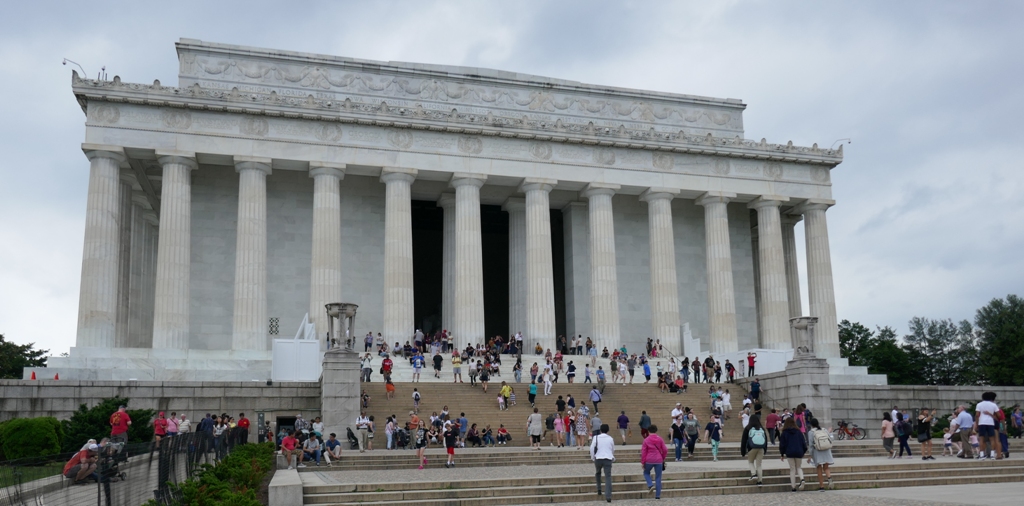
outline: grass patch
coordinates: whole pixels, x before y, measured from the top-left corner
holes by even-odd
[[[64,462],[53,462],[36,466],[12,466],[0,471],[0,489],[20,483],[24,484],[36,480],[59,475],[63,469]]]

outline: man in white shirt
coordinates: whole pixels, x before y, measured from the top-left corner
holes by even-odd
[[[977,404],[975,409],[976,413],[975,416],[979,441],[979,448],[981,452],[980,459],[992,459],[1001,460],[1003,457],[997,431],[997,413],[1000,411],[998,405],[994,402],[996,398],[996,393],[992,392],[985,392],[982,396],[982,402]]]
[[[191,432],[191,423],[183,412],[180,416],[180,420],[178,423],[178,434],[184,434]]]
[[[358,445],[360,453],[363,453],[368,445],[368,440],[370,424],[369,419],[364,410],[357,418],[356,425],[359,434],[358,441]]]
[[[726,389],[721,398],[722,400],[722,408],[726,419],[729,419],[729,414],[732,410],[731,399],[731,393]]]
[[[890,414],[891,414],[892,421],[895,423],[898,419],[897,415],[899,412],[898,408],[895,404],[894,406]]]
[[[683,418],[684,413],[681,403],[676,403],[675,408],[671,411],[671,416],[674,421],[678,421],[681,426]]]
[[[959,458],[966,458],[968,459],[972,457],[972,447],[969,440],[974,424],[974,420],[966,410],[965,405],[959,405],[956,409],[956,416],[950,425],[950,429],[961,443],[962,451],[956,456]]]
[[[361,366],[362,378],[361,378],[363,382],[370,382],[370,379],[372,371],[372,359],[370,353],[366,353],[364,357],[360,360]]]
[[[522,356],[523,341],[523,337],[521,331],[516,333],[514,337],[516,346],[517,356],[520,357]]]
[[[614,453],[614,438],[608,435],[609,429],[609,424],[602,424],[600,428],[600,434],[594,436],[590,446],[590,453],[591,459],[595,464],[596,473],[595,474],[598,496],[604,495],[607,502],[611,502],[612,490],[612,464],[615,460]],[[605,477],[605,490],[603,494],[601,488],[601,475],[603,469]]]

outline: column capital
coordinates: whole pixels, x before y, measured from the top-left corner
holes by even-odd
[[[746,206],[750,209],[760,209],[766,207],[779,207],[784,203],[789,201],[789,197],[774,195],[762,195],[751,202]]]
[[[155,226],[159,226],[159,219],[155,211],[147,210],[143,212],[142,216],[145,221]]]
[[[336,177],[340,180],[343,179],[346,173],[346,164],[342,164],[327,162],[317,162],[309,162],[309,177],[314,178],[321,175],[328,175]]]
[[[447,192],[441,194],[437,202],[437,206],[447,209],[455,207],[456,201],[456,195],[453,193]]]
[[[525,211],[526,207],[526,202],[524,198],[516,197],[510,197],[502,204],[502,210],[507,212],[516,211]]]
[[[198,170],[198,164],[194,153],[174,151],[156,151],[157,159],[160,165],[162,166],[170,164],[178,164],[187,166],[191,170]]]
[[[384,167],[381,172],[380,181],[384,183],[388,183],[396,181],[403,181],[411,183],[415,179],[418,174],[417,169],[396,167]]]
[[[781,224],[784,226],[794,226],[798,223],[803,220],[802,215],[786,214],[782,214],[781,219]]]
[[[519,188],[519,192],[524,192],[539,190],[549,192],[558,184],[558,180],[543,178],[525,178]]]
[[[133,190],[132,195],[132,203],[141,207],[146,210],[151,210],[152,208],[147,195],[143,191],[139,190]]]
[[[819,210],[824,211],[835,205],[835,201],[830,199],[808,199],[791,209],[790,213],[803,214],[807,211],[814,210]]]
[[[585,210],[587,209],[587,203],[578,201],[573,201],[566,204],[562,209],[563,213],[572,209]]]
[[[733,199],[737,196],[735,193],[716,191],[711,192],[706,192],[696,199],[696,204],[698,205],[705,206],[709,204],[718,203],[728,204]]]
[[[141,190],[142,188],[140,184],[136,175],[132,169],[121,169],[119,176],[120,181],[127,184],[131,186],[133,190]]]
[[[467,173],[463,173],[455,172],[450,180],[450,185],[455,188],[462,186],[472,185],[478,188],[482,187],[487,179],[486,175]]]
[[[670,200],[676,197],[680,193],[679,189],[660,187],[650,187],[639,196],[639,201],[647,202],[664,199]]]
[[[81,146],[84,153],[90,161],[97,158],[106,158],[114,160],[119,164],[126,162],[126,157],[124,153],[123,148],[119,146],[87,143],[83,143]]]
[[[263,172],[267,175],[270,175],[272,171],[271,165],[272,161],[270,158],[262,157],[238,156],[233,156],[236,173],[245,170],[255,170]]]
[[[593,182],[586,185],[580,193],[580,196],[588,199],[594,196],[601,195],[613,195],[621,188],[620,185],[614,184]]]

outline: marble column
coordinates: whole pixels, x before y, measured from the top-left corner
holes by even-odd
[[[232,350],[266,351],[268,347],[269,324],[267,313],[267,213],[266,178],[271,172],[271,159],[236,156],[234,160],[236,171],[239,175],[239,190],[237,220]]]
[[[143,297],[141,336],[139,348],[153,348],[153,342],[156,272],[158,252],[159,220],[155,211],[144,211],[143,220],[146,224],[146,235],[144,267],[144,275],[142,283]]]
[[[509,337],[520,331],[524,333],[524,342],[531,341],[535,338],[528,333],[527,316],[527,267],[527,226],[526,199],[513,197],[506,200],[502,209],[509,213]]]
[[[456,226],[455,203],[455,193],[443,193],[436,204],[443,209],[443,222],[442,293],[442,329],[452,331],[455,319],[454,313],[455,301],[455,255],[456,241],[455,234]]]
[[[466,173],[455,173],[450,181],[456,192],[456,228],[454,342],[459,347],[484,342],[485,336],[481,225],[480,210],[480,188],[486,180],[486,176]]]
[[[411,218],[411,185],[417,174],[417,170],[385,166],[380,179],[386,186],[384,273],[384,290],[383,335],[387,343],[402,342],[412,339],[414,332],[414,289]]]
[[[780,206],[790,199],[780,196],[763,196],[750,203],[748,207],[757,211],[758,239],[759,311],[761,334],[761,346],[770,349],[788,349],[792,347],[791,332],[789,322],[789,304],[788,300],[780,210]]]
[[[144,192],[137,190],[132,192],[131,220],[130,249],[129,314],[128,329],[128,347],[141,348],[144,341],[143,336],[146,332],[144,325],[144,318],[146,303],[144,295],[144,286],[147,280],[146,249],[150,239],[147,235],[151,232],[149,227],[144,218],[144,214],[150,210],[151,206],[147,197]]]
[[[326,339],[328,326],[325,304],[342,301],[341,208],[340,183],[345,175],[345,165],[321,162],[311,162],[309,176],[314,179],[313,200],[313,221],[309,316],[319,339]]]
[[[789,318],[802,317],[802,303],[800,289],[800,283],[796,245],[795,226],[802,218],[798,216],[787,215],[782,217],[782,236],[787,286],[787,297],[789,308]],[[791,327],[791,334],[794,332]]]
[[[199,168],[193,154],[158,153],[158,160],[162,167],[159,235],[155,285],[153,336],[153,349],[189,349],[190,329],[189,311],[190,307],[191,216],[191,171]]]
[[[557,180],[526,178],[519,189],[526,195],[525,229],[526,235],[525,247],[526,259],[525,271],[526,289],[526,327],[523,341],[528,337],[531,342],[539,342],[544,349],[555,348],[556,334],[553,262],[551,231],[549,194],[556,184]]]
[[[131,263],[132,205],[132,197],[133,186],[141,189],[135,175],[130,167],[120,169],[120,178],[119,203],[120,210],[119,215],[118,260],[117,314],[114,347],[123,348],[131,346],[129,335]]]
[[[648,204],[649,243],[651,297],[652,338],[659,342],[674,355],[681,355],[679,300],[678,292],[674,235],[671,201],[680,191],[676,189],[664,188],[650,188],[641,194],[640,200]]]
[[[90,161],[89,184],[87,202],[76,347],[114,347],[116,330],[118,299],[119,245],[121,215],[120,184],[120,164],[126,160],[121,147],[83,144],[83,150]]]
[[[761,347],[763,342],[763,336],[761,310],[761,286],[759,250],[759,240],[758,229],[756,225],[757,220],[755,211],[751,216],[751,221],[754,225],[751,228],[751,239],[753,276],[754,288],[756,325],[758,342],[757,346]]]
[[[835,202],[831,200],[820,200],[814,199],[806,202],[797,208],[804,218],[810,316],[817,317],[818,321],[815,330],[815,353],[820,358],[840,358],[838,327],[826,216],[826,210]]]
[[[612,206],[612,196],[619,189],[618,185],[599,183],[589,183],[580,195],[588,199],[591,267],[591,331],[595,342],[610,348],[618,348],[621,344],[618,298],[617,267],[614,226]]]
[[[738,351],[737,328],[729,230],[727,203],[737,195],[723,192],[707,192],[695,202],[705,208],[706,262],[710,335],[710,349],[712,354],[728,353]]]

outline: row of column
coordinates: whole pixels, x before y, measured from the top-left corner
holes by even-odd
[[[180,349],[189,348],[191,209],[191,172],[198,167],[193,155],[178,153],[157,153],[163,170],[159,224],[131,174],[121,170],[126,158],[118,149],[89,149],[90,178],[79,314],[78,347],[146,347]],[[555,347],[554,287],[549,194],[558,181],[547,179],[526,179],[520,188],[526,199],[509,199],[504,207],[510,214],[510,325],[545,348]],[[445,193],[437,203],[444,209],[443,318],[460,346],[484,341],[483,271],[480,214],[480,190],[487,176],[457,172],[450,180],[455,195]],[[267,221],[266,176],[272,172],[269,158],[234,157],[239,183],[232,350],[267,350]],[[757,212],[757,256],[759,323],[764,348],[791,348],[788,319],[801,313],[793,227],[798,219],[779,215],[786,197],[764,196],[748,205]],[[411,184],[418,173],[413,169],[386,167],[380,179],[386,185],[383,332],[388,341],[404,341],[414,333],[411,210]],[[319,331],[327,327],[323,304],[341,299],[340,181],[344,178],[345,165],[311,162],[310,176],[315,180],[310,295],[310,316]],[[591,338],[604,343],[620,343],[618,288],[612,203],[618,185],[591,183],[580,194],[589,201]],[[705,210],[708,298],[711,352],[722,353],[738,350],[736,316],[727,206],[734,194],[712,191],[696,200]],[[639,197],[649,208],[652,335],[678,354],[680,320],[671,203],[679,190],[653,187]],[[820,318],[818,356],[838,356],[838,337],[825,212],[830,202],[807,201],[790,212],[805,218],[810,314]]]

